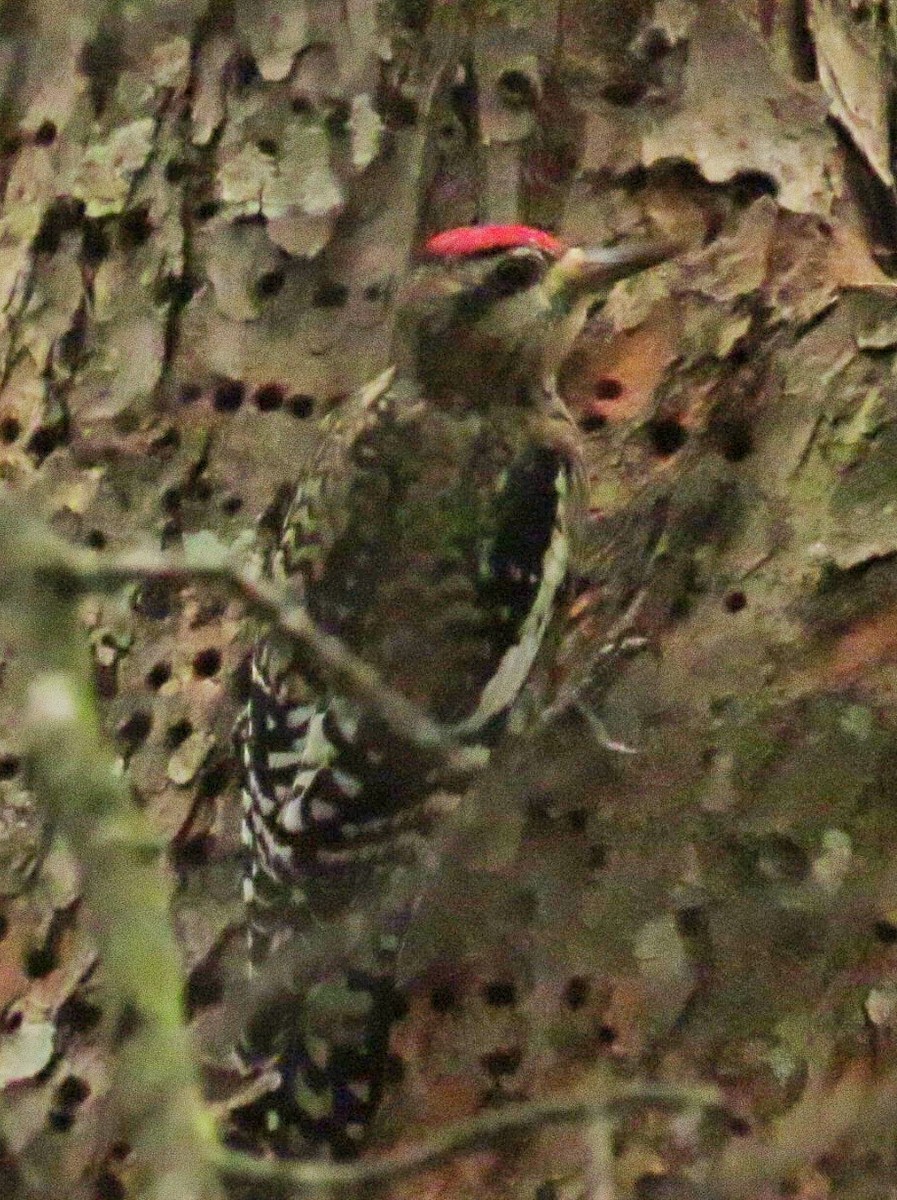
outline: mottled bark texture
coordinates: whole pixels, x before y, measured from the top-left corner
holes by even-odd
[[[892,1186],[897,904],[894,878],[897,620],[897,420],[893,153],[895,7],[853,0],[661,0],[638,2],[232,0],[58,5],[36,1],[0,11],[0,476],[13,499],[73,543],[100,551],[226,547],[251,567],[271,541],[323,415],[386,365],[395,288],[425,234],[460,222],[527,219],[576,242],[666,232],[687,245],[675,262],[618,289],[592,319],[561,375],[567,400],[586,433],[592,519],[559,666],[460,819],[451,854],[433,880],[403,960],[409,1010],[394,1039],[397,1069],[379,1138],[405,1141],[490,1103],[545,1095],[609,1071],[623,1080],[718,1084],[726,1110],[688,1119],[640,1106],[614,1122],[612,1182],[605,1138],[555,1130],[440,1164],[390,1192],[468,1197],[679,1196],[886,1196]],[[238,601],[202,584],[155,580],[80,607],[108,736],[137,803],[168,851],[191,1025],[219,1113],[240,1089],[228,1057],[243,965],[232,725],[245,693],[245,655],[257,630]],[[58,1173],[87,1196],[135,1195],[126,1148],[107,1146],[109,1070],[125,1034],[107,1003],[109,966],[97,968],[73,861],[44,826],[24,779],[23,697],[39,661],[6,617],[0,639],[0,878],[4,936],[0,944],[2,1114],[10,1195],[59,1196]],[[559,689],[580,707],[546,727],[538,712]]]

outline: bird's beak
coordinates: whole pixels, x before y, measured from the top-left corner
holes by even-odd
[[[615,246],[579,247],[567,250],[551,270],[550,290],[562,295],[570,302],[574,302],[581,297],[600,292],[619,280],[668,260],[682,248],[666,238],[625,242]]]

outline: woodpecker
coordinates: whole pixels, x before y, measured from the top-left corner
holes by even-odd
[[[547,232],[522,226],[475,226],[432,236],[396,307],[393,366],[326,420],[319,453],[296,489],[270,569],[302,600],[313,619],[373,667],[382,679],[468,745],[491,747],[532,668],[564,586],[572,536],[583,509],[576,428],[557,393],[554,377],[596,294],[624,276],[670,257],[670,247],[653,241],[588,251],[567,248]],[[378,717],[333,691],[297,649],[271,634],[254,649],[249,705],[236,730],[244,777],[243,837],[249,863],[244,883],[252,968],[286,963],[287,985],[256,1017],[243,1053],[270,1068],[276,1084],[265,1098],[265,1137],[287,1154],[355,1155],[380,1099],[386,1073],[389,1030],[400,1008],[393,984],[397,949],[415,903],[415,883],[433,824],[434,765],[390,734]]]

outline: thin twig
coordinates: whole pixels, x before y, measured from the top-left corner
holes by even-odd
[[[336,1164],[260,1159],[222,1147],[216,1152],[214,1162],[225,1177],[246,1179],[261,1184],[280,1184],[291,1187],[296,1194],[356,1191],[368,1185],[389,1183],[434,1165],[457,1154],[490,1144],[502,1135],[529,1132],[546,1126],[587,1124],[609,1116],[613,1110],[633,1105],[657,1105],[666,1107],[711,1109],[720,1106],[720,1095],[715,1088],[700,1086],[691,1087],[659,1084],[616,1086],[603,1100],[568,1095],[509,1105],[442,1127],[416,1143],[383,1156],[350,1164]]]
[[[591,660],[587,671],[581,671],[578,677],[565,688],[553,703],[545,708],[540,715],[540,723],[544,726],[551,725],[572,711],[582,711],[586,704],[586,694],[595,684],[595,669],[598,663],[620,656],[629,656],[642,651],[650,645],[649,639],[625,632],[634,628],[639,613],[645,602],[647,591],[643,588],[636,595],[630,604],[605,633],[601,646]],[[617,750],[616,746],[593,729],[599,744],[610,750]],[[633,753],[629,748],[626,752]]]
[[[5,503],[0,511],[0,522],[16,521],[20,536],[40,546],[40,558],[34,567],[35,576],[59,591],[72,595],[111,592],[125,585],[163,582],[181,586],[200,581],[224,587],[241,597],[247,608],[303,648],[315,669],[328,678],[338,691],[378,718],[400,741],[440,764],[446,778],[466,779],[483,766],[482,751],[462,745],[447,728],[434,721],[399,692],[387,685],[376,670],[356,655],[339,639],[322,630],[283,585],[261,578],[231,559],[224,549],[219,553],[207,546],[178,553],[131,551],[115,555],[74,547],[38,522],[25,519]]]
[[[145,1113],[146,1144],[160,1147],[166,1131],[175,1163],[192,1162],[193,1174],[181,1194],[205,1192],[209,1167],[226,1177],[286,1186],[298,1193],[347,1192],[410,1175],[460,1152],[491,1143],[502,1134],[522,1133],[549,1125],[590,1123],[627,1104],[650,1104],[708,1108],[720,1104],[715,1089],[654,1084],[615,1087],[603,1099],[567,1096],[508,1106],[445,1127],[412,1146],[355,1165],[262,1160],[218,1145],[199,1109],[185,1033],[180,1025],[176,958],[165,918],[166,898],[156,877],[156,863],[134,862],[145,833],[142,815],[127,803],[127,789],[99,742],[99,724],[74,621],[74,602],[83,594],[112,591],[126,584],[156,581],[182,584],[203,581],[226,586],[241,596],[247,605],[300,644],[343,690],[373,711],[398,735],[422,751],[441,756],[454,767],[470,770],[461,745],[400,695],[385,687],[374,671],[316,625],[283,590],[209,550],[179,555],[135,552],[107,557],[70,546],[41,523],[26,519],[9,504],[0,501],[0,554],[8,568],[0,586],[0,599],[16,599],[23,628],[30,627],[36,643],[51,625],[59,636],[43,640],[39,652],[45,669],[32,688],[29,722],[35,777],[53,803],[84,859],[85,879],[104,944],[107,968],[125,995],[141,980],[136,1005],[146,1007],[144,1036],[155,1031],[158,1052],[181,1063],[181,1071],[162,1072],[175,1091],[156,1114]],[[131,953],[132,933],[153,912],[153,955],[136,958]],[[124,872],[133,883],[141,867],[144,887],[132,889],[134,904],[120,904]],[[144,977],[152,962],[165,965],[159,978]],[[158,1083],[163,1062],[154,1056],[152,1078]],[[103,903],[104,889],[118,908]],[[60,743],[68,748],[64,755],[53,751]]]
[[[223,585],[240,596],[248,610],[261,617],[304,649],[317,667],[332,680],[342,694],[361,703],[366,710],[376,714],[395,735],[422,752],[448,758],[456,749],[448,733],[399,693],[386,685],[376,670],[350,651],[341,640],[323,631],[283,587],[255,575],[230,561],[210,562],[204,553],[176,555],[161,553],[124,554],[104,561],[100,555],[90,567],[83,561],[75,574],[85,591],[109,591],[125,583],[157,581],[183,585],[194,581]],[[82,560],[97,553],[86,551],[81,554]]]

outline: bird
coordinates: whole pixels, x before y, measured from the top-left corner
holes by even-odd
[[[459,744],[482,749],[485,762],[532,671],[553,617],[564,597],[572,546],[585,506],[578,430],[557,392],[556,374],[595,297],[617,280],[671,256],[668,242],[652,238],[589,250],[568,246],[546,231],[522,225],[474,225],[430,236],[397,301],[391,367],[324,419],[318,452],[298,482],[270,568],[323,631],[335,637]],[[244,890],[251,970],[264,978],[275,963],[277,986],[267,988],[243,1038],[243,1061],[269,1070],[274,1083],[263,1099],[263,1138],[281,1154],[347,1160],[359,1154],[390,1076],[389,1034],[403,1007],[395,982],[397,954],[420,892],[419,879],[440,820],[438,766],[392,732],[381,716],[335,690],[308,655],[274,631],[261,636],[253,652],[249,701],[236,731],[243,781]]]

